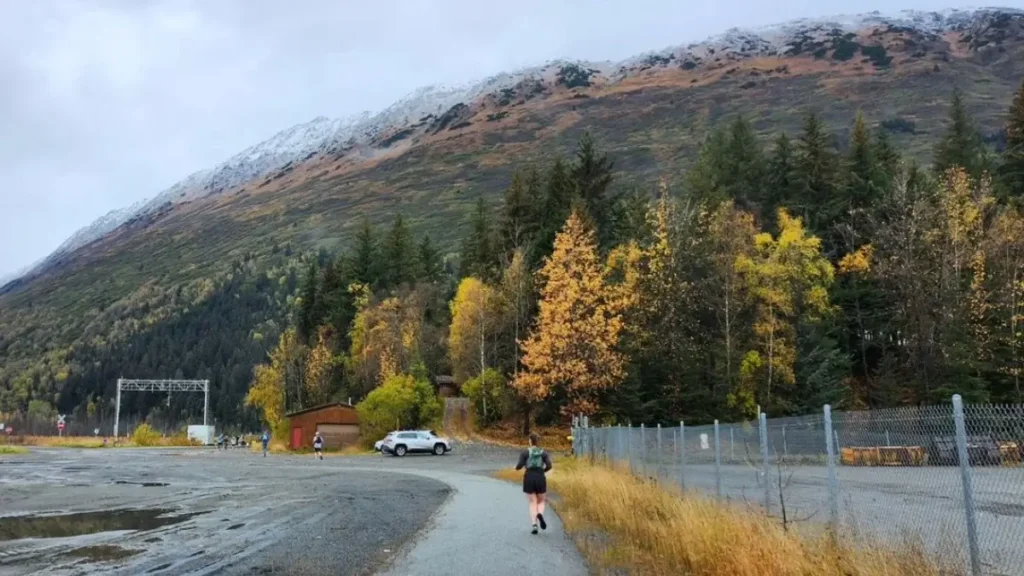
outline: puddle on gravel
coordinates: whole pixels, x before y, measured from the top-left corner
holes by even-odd
[[[129,530],[150,530],[182,522],[202,513],[189,513],[173,516],[168,516],[174,509],[124,509],[118,510],[88,512],[59,515],[0,517],[0,541],[16,540],[26,538],[47,538],[68,537],[101,532]]]
[[[144,487],[162,487],[169,486],[169,483],[164,482],[148,481],[140,482],[136,481],[118,480],[113,483],[119,485],[136,485]]]
[[[140,550],[130,550],[111,545],[97,545],[78,548],[67,552],[66,556],[82,558],[95,562],[116,561],[138,554]]]

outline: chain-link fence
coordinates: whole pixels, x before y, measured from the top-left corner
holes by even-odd
[[[602,462],[627,464],[635,474],[733,502],[761,508],[793,530],[831,526],[838,538],[868,537],[890,542],[914,542],[945,561],[959,562],[973,574],[1024,574],[1024,405],[963,405],[958,395],[950,405],[832,413],[827,405],[817,415],[771,419],[762,414],[758,421],[696,426],[589,427],[581,424],[573,433],[575,453]]]
[[[9,440],[13,441],[19,436],[95,436],[104,437],[113,435],[114,421],[113,416],[83,416],[71,414],[64,418],[65,429],[61,430],[57,427],[58,416],[43,416],[16,414],[0,414],[0,422],[4,428],[0,433],[0,443],[4,442],[8,431],[12,431]],[[189,424],[202,423],[201,417],[188,422],[177,418],[167,418],[157,415],[144,419],[136,415],[121,415],[119,425],[121,436],[129,435],[139,424],[146,422],[160,433],[170,435],[181,431]]]

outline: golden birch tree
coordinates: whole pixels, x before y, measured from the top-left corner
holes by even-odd
[[[330,388],[336,362],[333,354],[330,331],[328,327],[322,326],[317,330],[316,343],[307,356],[304,382],[306,398],[306,402],[311,406],[321,404],[329,400],[331,392]]]
[[[463,383],[483,373],[490,363],[489,340],[490,333],[494,328],[498,299],[493,289],[482,281],[474,277],[466,277],[459,283],[454,299],[450,302],[451,320],[448,341],[449,358],[452,365],[454,378],[458,382]]]
[[[245,398],[245,404],[261,411],[263,420],[271,429],[276,437],[286,437],[288,424],[285,415],[287,410],[286,393],[291,380],[295,381],[296,389],[301,390],[301,378],[298,372],[300,361],[297,355],[297,340],[294,328],[283,332],[277,345],[269,355],[269,362],[255,366],[253,380]]]
[[[828,290],[833,281],[834,273],[832,266],[822,254],[820,239],[807,233],[800,219],[792,217],[783,208],[778,211],[779,236],[775,239],[768,233],[760,233],[755,238],[754,255],[742,255],[736,259],[735,267],[743,278],[754,304],[755,318],[753,328],[755,347],[747,352],[740,364],[739,382],[728,398],[731,405],[746,415],[756,415],[756,404],[786,412],[789,404],[787,394],[795,384],[797,322],[802,319],[813,321],[830,309]]]

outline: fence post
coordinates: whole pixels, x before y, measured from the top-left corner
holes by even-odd
[[[888,429],[885,430],[886,446],[889,447],[887,446],[892,446],[890,439],[890,434]]]
[[[646,459],[647,455],[646,444],[646,436],[645,425],[641,422],[640,429],[640,433],[641,439],[639,455],[639,467],[641,476],[646,478],[647,472],[647,464]]]
[[[766,513],[771,513],[771,487],[769,479],[768,443],[767,432],[766,413],[760,412],[759,417],[760,444],[762,460],[762,470],[761,472],[764,491],[764,504]]]
[[[594,436],[593,431],[590,426],[589,417],[585,417],[586,435],[586,449],[592,464],[596,457],[595,447],[593,442]]]
[[[582,446],[583,442],[582,435],[582,416],[577,415],[573,417],[572,438],[573,455],[578,458],[581,457]]]
[[[836,471],[835,446],[833,442],[833,429],[831,409],[830,405],[826,404],[824,410],[825,437],[827,452],[827,466],[830,512],[830,523],[833,536],[838,536],[839,520],[839,511],[838,502],[839,494],[837,476]]]
[[[721,468],[721,457],[720,442],[719,423],[717,419],[714,422],[715,461],[716,489],[716,494],[718,499],[722,499],[723,495],[722,487]]]
[[[734,439],[734,424],[730,424],[730,462],[735,462],[734,447],[735,444]]]
[[[657,425],[657,453],[655,457],[655,480],[657,481],[660,477],[661,460],[663,452],[662,433],[662,427],[659,422]]]
[[[679,450],[678,431],[674,428],[672,429],[673,437],[673,449],[672,458],[669,458],[668,474],[671,478],[671,469],[672,463],[678,456]]]
[[[784,453],[785,456],[788,456],[788,447],[786,431],[786,427],[784,424],[782,427],[782,434]]]
[[[684,421],[680,420],[679,432],[680,462],[681,469],[680,472],[680,482],[681,488],[685,490],[686,486],[686,459],[685,436],[685,428]]]
[[[630,462],[630,474],[636,474],[636,465],[633,461],[633,425],[631,422],[630,425],[626,426],[626,454],[627,458]]]
[[[973,494],[972,478],[967,447],[966,430],[962,399],[961,395],[957,394],[952,397],[956,434],[958,458],[962,481],[964,501],[966,516],[971,569],[973,576],[981,576],[981,566],[975,508]]]

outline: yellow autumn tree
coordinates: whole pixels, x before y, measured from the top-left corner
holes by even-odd
[[[350,331],[351,347],[346,363],[355,391],[366,393],[393,376],[408,372],[419,359],[419,352],[424,304],[422,295],[414,290],[376,302],[371,297],[361,301]]]
[[[598,408],[597,394],[620,383],[625,375],[625,356],[618,351],[619,338],[624,326],[620,298],[609,287],[606,278],[607,272],[598,257],[595,233],[586,226],[579,212],[573,211],[562,229],[556,236],[552,255],[546,259],[538,275],[541,299],[535,328],[523,345],[522,370],[513,384],[522,397],[533,403],[544,401],[560,388],[569,402],[563,408],[564,413],[594,414]]]
[[[321,404],[329,400],[331,392],[330,388],[336,362],[332,350],[330,328],[321,325],[317,332],[316,343],[310,351],[306,361],[304,384],[306,403],[310,406]]]
[[[997,364],[999,371],[1010,379],[1009,385],[1017,402],[1024,402],[1024,391],[1021,380],[1024,375],[1024,218],[1018,208],[1010,206],[1004,209],[995,220],[989,232],[985,253],[991,254],[991,273],[988,277],[992,299],[993,348],[1001,355]]]
[[[474,277],[467,277],[460,282],[455,297],[449,305],[451,318],[448,341],[448,353],[452,366],[454,379],[458,382],[465,382],[481,374],[489,365],[489,346],[488,339],[496,324],[498,300],[493,289],[482,281]]]
[[[800,218],[791,217],[783,208],[778,211],[779,236],[775,239],[768,233],[760,233],[755,238],[754,255],[740,255],[734,264],[742,277],[753,302],[755,317],[753,328],[755,348],[748,351],[741,361],[739,380],[728,398],[730,404],[744,414],[754,416],[757,405],[785,410],[790,399],[787,395],[795,383],[797,321],[815,321],[830,309],[828,290],[834,279],[834,268],[822,254],[820,239],[806,233]]]
[[[270,428],[273,434],[279,438],[286,438],[288,433],[288,422],[286,416],[286,391],[289,384],[289,378],[295,379],[296,367],[296,337],[294,329],[289,329],[282,334],[276,347],[270,353],[268,363],[257,365],[254,370],[254,377],[245,399],[245,404],[261,411],[263,420]]]

